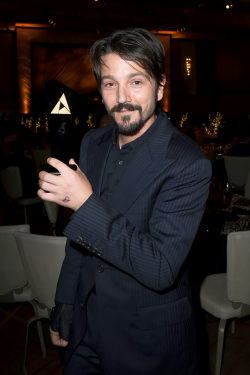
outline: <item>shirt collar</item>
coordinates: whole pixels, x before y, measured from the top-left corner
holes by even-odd
[[[156,129],[162,121],[163,119],[163,115],[162,111],[158,108],[156,113],[157,117],[155,121],[152,124],[147,130],[147,131],[143,133],[140,137],[136,138],[135,140],[125,144],[121,147],[125,147],[129,146],[136,152],[138,151],[140,147],[144,144]],[[118,148],[119,148],[118,137],[119,137],[119,133],[117,127],[115,126],[112,133],[111,137],[111,141],[112,145],[114,145]]]

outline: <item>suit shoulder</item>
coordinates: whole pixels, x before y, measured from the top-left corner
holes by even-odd
[[[93,129],[86,134],[89,134],[92,138],[97,139],[104,136],[108,135],[112,132],[115,125],[113,124],[111,124],[104,127],[98,128]]]
[[[200,148],[192,139],[175,127],[169,122],[167,126],[171,126],[172,130],[172,135],[167,152],[168,155],[175,159],[182,160],[184,163],[189,164],[194,162],[200,159],[208,160],[205,154]]]

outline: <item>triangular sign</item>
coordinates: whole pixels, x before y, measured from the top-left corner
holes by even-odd
[[[55,106],[51,113],[52,114],[71,114],[66,98],[64,94],[63,94]]]

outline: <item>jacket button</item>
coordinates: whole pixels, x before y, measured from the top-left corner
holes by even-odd
[[[97,269],[99,273],[102,273],[104,270],[104,266],[100,265],[100,267],[99,265]]]
[[[77,243],[78,242],[82,241],[82,237],[78,236],[76,238]]]

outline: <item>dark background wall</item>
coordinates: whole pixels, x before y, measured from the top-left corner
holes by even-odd
[[[3,111],[10,113],[16,113],[17,107],[17,91],[15,75],[15,40],[13,32],[5,32],[1,31],[0,34],[0,115]]]
[[[213,90],[215,97],[215,103],[222,113],[226,113],[229,115],[240,115],[245,116],[250,114],[250,44],[250,36],[242,36],[240,37],[235,37],[222,42],[215,43],[214,48],[214,69]]]
[[[172,40],[171,47],[172,77],[172,105],[171,110],[173,118],[180,119],[183,114],[188,112],[190,119],[197,118],[201,119],[211,113],[213,116],[218,111],[225,116],[248,116],[250,113],[250,69],[249,65],[250,59],[250,36],[240,36],[217,42],[195,41]],[[187,76],[185,70],[185,58],[189,56],[192,58],[191,76]]]
[[[189,119],[197,119],[203,120],[210,113],[214,116],[217,110],[225,116],[250,116],[250,70],[249,66],[250,56],[250,36],[246,35],[241,35],[217,42],[180,40],[176,39],[171,39],[171,48],[170,52],[171,58],[171,117],[177,124],[183,113],[189,112]],[[4,110],[8,113],[18,113],[17,76],[16,50],[15,33],[7,31],[0,31],[0,115]],[[192,61],[191,70],[191,76],[187,76],[185,62],[186,57],[191,57]]]

